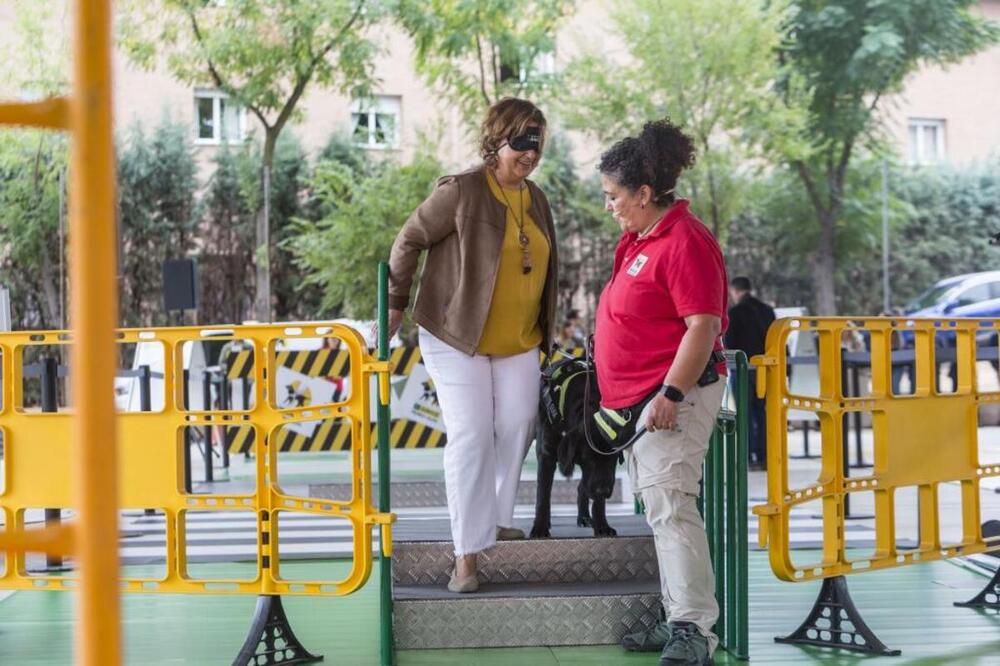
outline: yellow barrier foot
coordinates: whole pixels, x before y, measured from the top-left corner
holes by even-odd
[[[775,642],[834,648],[885,656],[897,656],[901,654],[900,650],[892,650],[886,647],[874,634],[864,621],[849,594],[846,580],[842,575],[824,579],[818,598],[805,621],[790,635],[783,637],[775,637]]]
[[[322,655],[317,656],[308,652],[295,635],[284,612],[280,595],[259,595],[252,624],[246,639],[232,666],[270,666],[315,663],[324,659]]]

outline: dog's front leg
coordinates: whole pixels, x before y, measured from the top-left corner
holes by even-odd
[[[540,437],[535,446],[539,452],[537,456],[538,465],[536,499],[536,510],[534,522],[530,534],[530,538],[545,538],[550,536],[551,520],[551,492],[557,463],[554,456],[543,454],[542,449],[543,445]]]
[[[589,527],[593,525],[590,513],[590,501],[586,489],[587,478],[585,474],[581,479],[577,487],[578,495],[577,501],[578,507],[578,512],[577,525],[583,527]]]
[[[608,524],[606,514],[606,500],[602,497],[593,500],[592,509],[592,524],[595,536],[616,536],[617,531]]]

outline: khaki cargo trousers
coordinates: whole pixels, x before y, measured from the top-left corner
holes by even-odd
[[[628,452],[626,462],[634,491],[641,495],[645,508],[645,515],[654,535],[665,615],[669,621],[685,621],[694,623],[709,642],[709,655],[714,652],[719,638],[711,631],[719,615],[715,594],[714,576],[704,524],[696,505],[703,465],[725,388],[725,378],[708,386],[692,388],[678,408],[678,429],[649,432],[642,436]],[[646,420],[648,405],[637,422],[641,426]]]

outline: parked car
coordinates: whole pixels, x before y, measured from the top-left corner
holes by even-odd
[[[944,316],[963,317],[1000,317],[1000,271],[990,271],[956,276],[943,279],[914,299],[904,309],[904,314],[915,317],[940,317]]]
[[[1000,271],[989,271],[956,276],[943,279],[914,299],[903,309],[906,316],[917,317],[993,318],[1000,317]],[[941,346],[954,346],[954,334],[940,333],[936,337],[936,343]],[[996,334],[991,332],[978,337],[981,343],[995,343]],[[904,330],[903,335],[905,346],[912,346],[912,335]]]

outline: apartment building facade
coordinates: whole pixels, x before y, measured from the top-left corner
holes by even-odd
[[[374,68],[378,83],[372,99],[355,99],[313,85],[299,103],[300,119],[290,127],[310,155],[318,153],[335,132],[347,134],[373,154],[409,157],[424,143],[431,142],[439,158],[451,168],[460,168],[476,160],[475,143],[454,105],[426,85],[414,68],[412,42],[398,27],[384,24],[373,35],[382,49]],[[928,66],[910,76],[902,93],[883,101],[885,120],[903,161],[914,165],[961,164],[982,160],[1000,152],[1000,45],[948,67]],[[115,118],[119,133],[137,123],[148,129],[168,118],[186,125],[204,175],[210,170],[213,157],[223,144],[242,142],[261,132],[256,119],[211,86],[190,86],[173,79],[166,71],[148,71],[133,65],[120,50],[115,57]],[[551,61],[556,69],[569,60],[581,44],[599,43],[613,50],[606,33],[608,3],[603,0],[581,0],[573,17],[563,26]],[[576,136],[577,156],[584,165],[592,163],[600,147]],[[1000,22],[1000,0],[982,0],[978,11]],[[0,2],[0,26],[13,26],[13,8]],[[60,15],[53,34],[68,34],[68,16]]]

